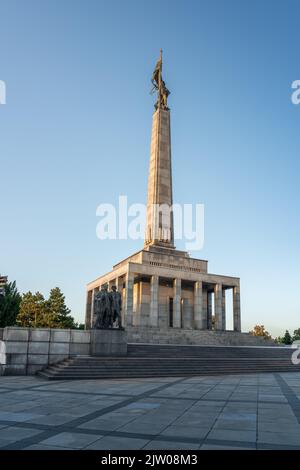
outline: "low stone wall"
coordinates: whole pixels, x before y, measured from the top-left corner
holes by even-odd
[[[127,338],[125,330],[121,329],[95,330],[84,330],[35,328],[8,327],[0,330],[0,375],[33,375],[49,365],[54,364],[68,358],[75,356],[93,355],[98,356],[123,356],[127,355]]]
[[[223,346],[229,345],[234,346],[274,346],[275,342],[272,340],[266,340],[261,337],[257,337],[253,336],[248,333],[243,333],[231,331],[190,330],[190,329],[160,328],[150,327],[146,328],[140,327],[126,327],[128,343],[170,344],[193,345],[201,345],[206,346],[210,345]]]
[[[90,354],[90,330],[53,329],[35,328],[8,327],[3,329],[0,344],[0,375],[32,375],[50,364],[56,363],[72,356]]]

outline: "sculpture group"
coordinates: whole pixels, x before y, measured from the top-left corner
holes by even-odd
[[[95,329],[112,328],[121,328],[122,326],[121,316],[122,304],[122,300],[120,292],[118,292],[116,286],[112,286],[112,290],[108,291],[107,285],[103,285],[100,290],[96,295],[94,301],[94,313],[95,317],[94,326]]]

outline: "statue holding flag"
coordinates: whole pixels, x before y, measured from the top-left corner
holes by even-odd
[[[154,71],[151,80],[153,87],[151,91],[151,95],[155,91],[157,91],[157,101],[155,105],[156,109],[160,108],[165,110],[169,110],[168,106],[167,105],[167,99],[170,93],[165,84],[165,83],[162,78],[162,50],[160,50],[160,56],[159,60],[158,60]]]

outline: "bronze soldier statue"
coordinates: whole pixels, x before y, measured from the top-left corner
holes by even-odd
[[[112,323],[116,323],[116,327],[121,328],[122,326],[121,314],[122,306],[122,300],[120,292],[118,292],[116,287],[114,284],[112,287],[112,291],[110,292],[111,306],[111,317]]]
[[[107,285],[103,285],[100,290],[95,297],[94,306],[94,313],[96,317],[94,325],[94,328],[99,329],[103,328],[107,328],[111,326],[111,314],[110,297],[107,289]]]

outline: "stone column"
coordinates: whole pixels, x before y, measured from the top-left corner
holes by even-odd
[[[92,290],[88,291],[87,292],[86,302],[86,306],[85,325],[85,329],[90,329],[91,327],[91,316],[92,298]]]
[[[226,292],[224,288],[222,290],[222,330],[226,331]]]
[[[95,289],[92,290],[91,305],[91,311],[90,322],[91,328],[93,327],[94,323],[94,307],[95,293],[96,293]]]
[[[182,299],[182,303],[183,327],[185,329],[192,329],[193,327],[194,322],[193,319],[193,307],[194,306],[190,305],[189,300],[188,298],[184,298]]]
[[[214,303],[215,309],[214,307],[215,313],[215,330],[222,330],[222,284],[216,284],[214,287]]]
[[[159,280],[159,276],[155,275],[151,275],[150,286],[150,326],[154,327],[158,327],[158,298]]]
[[[203,306],[203,290],[202,281],[196,281],[194,284],[194,328],[197,329],[206,329],[207,327],[206,322],[207,324],[207,315],[204,315]]]
[[[140,326],[145,327],[149,327],[150,323],[150,311],[151,295],[150,297],[151,281],[150,284],[147,282],[140,281],[140,289],[139,287],[140,293],[140,297],[139,301],[140,305],[139,312],[140,310]]]
[[[240,288],[241,287],[237,286],[233,288],[233,315],[234,331],[236,331],[240,332],[241,330],[241,321],[240,302]]]
[[[115,279],[115,283],[117,291],[119,291],[122,295],[123,283],[122,278],[118,277]]]
[[[176,278],[173,282],[173,327],[176,328],[181,328],[181,279]]]
[[[207,292],[207,328],[210,330],[212,330],[212,292]]]
[[[133,326],[140,326],[140,282],[138,282],[133,285],[133,317],[132,322]]]
[[[116,277],[114,281],[113,285],[115,285],[118,292],[121,294],[122,304],[121,318],[122,326],[124,326],[124,312],[125,306],[124,308],[123,293],[123,281],[122,277]]]
[[[132,273],[127,272],[126,276],[125,285],[125,304],[124,308],[125,312],[125,317],[124,326],[131,326],[132,324],[133,310],[133,290],[134,278],[134,274]]]

